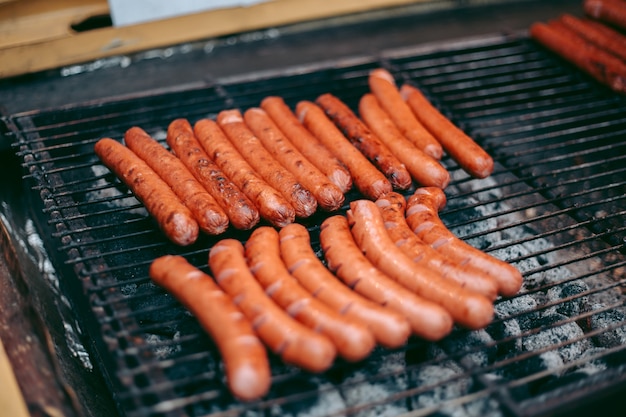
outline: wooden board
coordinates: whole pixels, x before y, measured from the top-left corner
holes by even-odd
[[[40,71],[93,60],[107,56],[122,55],[144,50],[203,39],[305,21],[415,3],[426,0],[336,0],[332,1],[306,0],[273,0],[246,7],[214,10],[168,19],[121,27],[108,27],[77,33],[70,26],[92,16],[108,13],[108,5],[105,0],[65,0],[51,2],[47,0],[20,0],[0,5],[0,78]]]

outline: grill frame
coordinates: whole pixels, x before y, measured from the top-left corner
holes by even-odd
[[[135,124],[142,126],[160,119],[161,134],[167,119],[159,116],[161,111],[171,114],[171,103],[183,103],[194,110],[203,102],[202,116],[212,117],[220,110],[231,107],[247,108],[258,104],[266,94],[282,95],[291,106],[300,98],[312,99],[322,92],[343,92],[338,95],[354,108],[356,99],[365,91],[364,76],[370,68],[387,67],[399,80],[416,81],[444,112],[486,146],[499,164],[494,177],[514,177],[504,185],[509,188],[535,186],[516,192],[532,194],[543,188],[549,198],[551,188],[564,185],[538,181],[536,171],[523,169],[527,166],[509,159],[531,157],[533,153],[517,152],[513,156],[502,153],[494,146],[503,127],[509,127],[508,135],[515,136],[523,125],[516,119],[497,119],[496,113],[505,103],[513,109],[509,115],[525,114],[524,103],[539,107],[552,105],[552,101],[530,100],[527,92],[550,85],[564,101],[573,96],[584,102],[593,99],[605,102],[608,108],[619,114],[626,100],[596,84],[567,64],[547,53],[520,34],[498,36],[382,52],[379,56],[358,57],[294,68],[222,79],[200,84],[106,100],[14,115],[3,119],[8,135],[12,135],[26,173],[25,178],[33,188],[29,193],[35,213],[34,219],[43,236],[52,236],[45,241],[54,263],[63,278],[62,285],[79,313],[81,325],[91,337],[87,339],[123,415],[183,415],[196,400],[210,401],[213,392],[198,393],[197,397],[179,398],[160,365],[151,368],[150,361],[155,355],[144,336],[146,326],[138,324],[146,314],[172,309],[180,315],[185,312],[170,296],[160,293],[157,305],[135,312],[130,306],[141,302],[141,296],[125,294],[125,287],[146,286],[147,264],[153,255],[166,248],[168,253],[182,253],[201,268],[212,239],[205,237],[191,250],[176,248],[162,241],[149,219],[128,217],[124,225],[123,239],[157,239],[152,243],[133,247],[141,259],[126,276],[132,276],[121,284],[113,275],[124,269],[124,265],[115,266],[106,260],[127,249],[117,247],[120,237],[114,234],[105,242],[100,239],[90,242],[98,232],[98,225],[86,226],[93,213],[84,214],[80,208],[93,203],[82,203],[84,191],[63,191],[90,179],[77,178],[73,184],[60,179],[56,165],[82,156],[85,152],[53,157],[60,147],[86,149],[101,136],[75,127],[86,121],[103,123],[102,119],[91,119],[105,108],[111,107],[115,110],[104,114],[117,124],[106,130],[108,136],[122,138],[123,129]],[[464,364],[465,374],[452,376],[452,381],[469,376],[484,387],[461,398],[486,395],[496,397],[505,415],[541,415],[562,406],[561,395],[580,401],[588,400],[591,393],[624,387],[623,365],[610,369],[603,380],[588,379],[582,390],[570,385],[559,388],[544,396],[530,397],[522,402],[511,397],[516,386],[503,388],[485,378],[481,370]],[[449,203],[441,214],[450,227],[470,243],[480,242],[490,235],[535,222],[534,216],[514,223],[472,231],[476,209],[505,200],[488,194],[502,189],[504,184],[473,180],[463,176],[452,161],[445,158],[444,162],[455,175],[448,193]],[[450,59],[460,61],[464,53],[480,56],[496,49],[508,49],[514,50],[527,49],[526,60],[515,54],[495,57],[487,69],[522,67],[518,73],[502,72],[495,77],[459,79],[444,84],[438,79],[459,77],[458,66],[446,71]],[[551,196],[551,203],[561,201],[562,207],[547,212],[547,221],[557,214],[575,213],[579,218],[575,228],[587,221],[608,247],[595,252],[593,256],[620,251],[620,226],[589,219],[581,206],[567,206],[565,191]],[[468,95],[484,89],[488,78],[494,92],[483,97],[487,104],[466,110]],[[546,74],[553,78],[534,77],[527,66],[529,55],[538,61],[551,63]],[[105,215],[104,229],[116,215],[141,207],[134,202],[127,208],[112,207]],[[300,79],[310,82],[299,88],[283,87],[283,95],[276,88],[288,81]],[[540,200],[525,207],[513,207],[511,213],[539,209],[546,203]],[[331,373],[330,381],[347,368],[357,372],[360,367],[338,364]],[[425,348],[422,342],[414,340],[406,351],[413,355]],[[203,335],[192,335],[180,343],[209,343]],[[555,139],[550,135],[551,119],[540,124],[548,141]],[[558,153],[542,161],[532,160],[537,165],[558,163]],[[71,169],[84,169],[98,160],[94,156]],[[154,399],[154,391],[143,389],[145,385],[163,387],[159,398]],[[320,216],[305,221],[315,235]],[[546,270],[579,262],[577,258],[547,266]],[[494,253],[509,247],[504,243],[482,249]],[[103,189],[111,188],[111,174],[102,174]],[[302,391],[291,394],[296,402],[313,394]],[[502,211],[478,219],[501,221]],[[427,388],[415,387],[401,395],[414,396]],[[623,261],[607,265],[607,273],[622,267]],[[355,413],[379,405],[374,402],[361,409],[359,405],[351,410]],[[373,361],[395,352],[376,351]],[[184,108],[177,107],[177,114],[194,119]],[[257,87],[269,80],[275,81],[269,90]],[[277,377],[278,385],[290,382],[290,376]],[[511,90],[522,85],[522,92],[511,99]],[[583,208],[597,205],[590,194]],[[413,60],[425,60],[429,56],[429,65],[420,67]],[[244,240],[246,233],[237,232],[230,235]],[[267,405],[266,414],[270,415],[271,404],[262,401],[260,406]],[[149,289],[146,297],[155,296],[159,290]],[[132,111],[141,102],[146,110]],[[544,150],[549,154],[557,144],[552,144]],[[158,346],[173,346],[174,342],[165,341]],[[602,235],[604,224],[609,224],[609,232]],[[55,135],[41,137],[49,128]],[[495,118],[500,122],[495,127],[488,123]],[[550,287],[539,287],[531,291],[547,291]],[[488,350],[497,346],[482,345],[479,349]],[[321,83],[312,84],[306,77],[312,77]],[[408,415],[422,415],[422,410],[415,410]],[[524,276],[543,272],[541,268],[530,272]],[[105,199],[97,204],[106,205],[113,200]],[[223,415],[237,414],[236,407]],[[616,216],[617,223],[623,218],[623,211]],[[469,204],[466,199],[476,196],[477,200]],[[122,342],[131,343],[118,352]],[[136,358],[122,350],[139,353]],[[441,67],[431,65],[439,60],[443,63]],[[438,411],[443,405],[438,403],[432,411]],[[71,120],[63,119],[65,113],[72,115]],[[598,236],[583,237],[595,242]],[[44,147],[42,142],[51,142],[50,147]],[[147,131],[160,134],[158,128]],[[136,368],[147,371],[138,375]],[[205,374],[199,382],[207,383]],[[38,121],[47,117],[52,120],[43,122]],[[133,197],[114,196],[125,200]],[[413,367],[423,366],[425,362],[420,362]],[[608,387],[603,386],[605,381],[611,381]],[[481,58],[468,61],[475,64]],[[358,198],[352,192],[349,199]],[[578,197],[585,197],[586,190]],[[456,357],[448,354],[447,359]]]

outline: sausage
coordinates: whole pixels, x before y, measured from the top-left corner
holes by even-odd
[[[280,193],[267,184],[245,160],[228,139],[220,128],[212,119],[202,119],[194,124],[194,133],[209,156],[235,185],[251,200],[263,219],[278,227],[288,224],[295,220],[295,210]]]
[[[224,110],[219,113],[216,121],[239,152],[253,168],[265,181],[282,194],[295,210],[296,216],[306,218],[313,214],[317,208],[317,202],[312,194],[299,183],[293,174],[283,167],[265,148],[260,141],[247,127],[241,114],[238,110]]]
[[[199,226],[192,213],[180,200],[168,185],[146,163],[127,147],[112,138],[103,138],[96,143],[94,149],[100,159],[133,193],[143,204],[148,212],[157,222],[160,228],[168,238],[174,243],[181,246],[187,246],[194,243],[197,239],[199,234]]]
[[[328,118],[318,106],[308,101],[300,101],[296,107],[296,114],[306,128],[326,146],[348,169],[353,179],[353,183],[361,194],[372,200],[385,193],[392,191],[392,186],[388,179],[357,149],[348,140]]]
[[[559,18],[559,21],[570,29],[576,32],[577,35],[584,38],[598,47],[607,51],[626,62],[626,37],[617,31],[599,22],[588,19],[582,19],[566,13]]]
[[[438,341],[451,332],[453,320],[449,313],[439,305],[418,296],[393,280],[373,265],[363,254],[352,236],[346,216],[336,215],[328,218],[321,223],[320,241],[328,267],[333,272],[347,285],[363,296],[379,304],[396,311],[406,317],[414,334],[430,341]]]
[[[435,159],[425,153],[410,142],[406,138],[397,128],[391,119],[383,109],[374,95],[370,94],[364,94],[359,103],[359,112],[363,120],[372,131],[391,151],[406,167],[413,179],[422,185],[427,186],[436,186],[443,189],[449,184],[450,178],[449,172]]]
[[[348,212],[348,218],[352,234],[360,249],[374,265],[405,287],[419,295],[440,305],[448,311],[456,323],[471,329],[479,329],[490,323],[493,318],[494,310],[492,303],[483,295],[467,290],[457,283],[445,279],[427,268],[422,267],[416,264],[398,248],[394,244],[384,227],[381,213],[373,201],[363,199],[351,202]]]
[[[494,162],[491,156],[471,138],[455,125],[445,116],[416,88],[405,83],[399,91],[418,119],[439,141],[447,153],[468,173],[477,178],[486,178],[493,172]]]
[[[185,206],[189,208],[202,231],[210,235],[217,235],[222,233],[228,228],[229,222],[228,216],[215,200],[198,181],[182,162],[182,161],[151,137],[142,129],[138,127],[132,127],[125,132],[124,141],[126,146],[142,159],[169,185]]]
[[[609,24],[616,26],[622,29],[626,29],[626,4],[621,0],[585,0],[583,3],[583,9],[586,15]]]
[[[260,108],[250,108],[244,114],[244,120],[248,126],[274,158],[294,175],[298,182],[311,192],[317,201],[319,207],[327,211],[337,211],[345,201],[344,193],[326,177],[320,170],[301,154],[297,148],[287,139],[265,111]]]
[[[238,229],[249,229],[256,225],[260,219],[258,211],[253,204],[224,174],[204,150],[195,136],[191,126],[186,119],[176,119],[169,124],[166,139],[167,143],[182,163],[202,186],[214,199],[232,225]]]
[[[326,336],[333,342],[339,355],[349,361],[359,361],[365,358],[370,353],[374,343],[373,335],[366,327],[343,316],[316,298],[299,284],[287,269],[281,257],[278,232],[272,227],[258,227],[250,236],[245,245],[245,255],[250,269],[267,294],[291,316],[305,325]]]
[[[348,192],[352,186],[352,177],[346,167],[313,135],[305,128],[281,97],[271,96],[262,100],[261,107],[272,119],[283,133],[302,154],[321,171],[327,176],[329,180],[339,188],[344,193]]]
[[[549,24],[538,22],[531,25],[530,30],[531,37],[550,50],[588,74],[599,82],[620,93],[626,93],[626,64],[618,58],[588,42],[563,25],[553,21]]]
[[[411,229],[407,223],[405,216],[406,202],[405,197],[397,193],[393,192],[382,197],[375,202],[381,212],[386,230],[393,241],[401,250],[415,262],[434,271],[447,279],[453,280],[468,289],[482,294],[492,301],[498,296],[498,287],[494,278],[479,270],[465,265],[461,267],[457,266],[444,256],[420,239]]]
[[[406,221],[410,227],[418,237],[457,264],[471,266],[479,269],[495,279],[499,293],[505,296],[513,296],[520,290],[522,283],[521,273],[513,266],[478,249],[473,247],[454,235],[444,224],[438,216],[438,212],[446,203],[445,194],[439,189],[435,187],[423,187],[416,190],[414,194],[407,200]]]
[[[376,341],[385,347],[398,347],[405,343],[411,332],[410,325],[405,317],[394,311],[385,308],[359,295],[346,286],[333,274],[329,271],[317,257],[310,244],[310,236],[308,231],[304,226],[297,223],[293,223],[279,230],[281,256],[291,275],[305,288],[321,301],[351,320],[364,325],[371,331]]]
[[[267,296],[248,268],[244,254],[244,246],[236,239],[223,239],[214,245],[209,252],[209,265],[217,283],[233,300],[243,313],[251,322],[254,330],[265,344],[286,363],[291,364],[312,372],[321,372],[329,368],[332,364],[336,355],[336,349],[329,339],[298,322],[291,317]]]
[[[358,150],[362,153],[385,175],[395,189],[406,190],[412,185],[412,180],[410,174],[403,163],[399,160],[379,138],[374,135],[371,131],[352,111],[349,107],[338,98],[328,93],[322,95],[317,98],[316,103],[323,109],[325,113],[343,133]]]
[[[195,316],[199,323],[216,344],[224,363],[227,385],[234,396],[241,400],[247,401],[256,400],[268,393],[271,383],[271,373],[266,349],[255,333],[250,323],[232,301],[215,283],[212,277],[190,264],[181,256],[166,255],[156,259],[150,264],[149,274],[152,280],[171,294]]]
[[[401,96],[392,75],[385,69],[380,68],[371,71],[368,79],[368,83],[371,91],[377,99],[380,105],[392,120],[402,134],[418,148],[428,155],[437,160],[441,159],[443,152],[442,146],[432,134],[418,121],[413,113]]]

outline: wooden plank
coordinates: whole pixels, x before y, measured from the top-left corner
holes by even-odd
[[[0,385],[3,389],[0,389],[0,409],[3,415],[15,417],[29,417],[30,414],[18,385],[9,360],[6,354],[2,341],[0,339]]]
[[[321,2],[317,0],[274,0],[246,7],[215,10],[163,20],[122,27],[109,27],[30,43],[11,46],[0,49],[0,78],[50,69],[93,60],[104,57],[127,54],[139,51],[235,33],[243,32],[304,21],[354,13],[375,9],[405,5],[427,0],[338,0]]]

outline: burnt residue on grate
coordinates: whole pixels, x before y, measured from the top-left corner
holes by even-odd
[[[524,37],[497,37],[443,44],[268,73],[213,81],[207,85],[12,116],[5,120],[30,183],[35,215],[64,288],[95,348],[94,356],[108,380],[122,416],[228,415],[263,416],[393,416],[399,415],[502,416],[542,415],[569,404],[581,404],[625,384],[626,311],[623,290],[625,277],[626,175],[626,102]],[[168,253],[184,255],[190,262],[206,271],[208,251],[217,238],[204,236],[192,247],[179,248],[166,241],[134,196],[99,162],[93,152],[94,142],[105,136],[121,139],[125,130],[137,124],[163,143],[168,122],[176,118],[214,117],[221,109],[256,107],[266,95],[280,95],[291,106],[330,91],[354,107],[367,88],[367,72],[378,67],[388,68],[398,80],[417,84],[444,113],[479,141],[497,161],[493,175],[481,181],[470,178],[448,157],[442,161],[453,177],[441,219],[458,235],[475,246],[520,268],[526,281],[517,297],[495,300],[496,318],[486,329],[470,332],[460,328],[437,344],[414,339],[398,350],[376,349],[369,359],[355,365],[338,360],[327,373],[312,375],[281,363],[272,355],[273,384],[269,396],[255,403],[236,403],[225,388],[223,368],[216,348],[191,315],[174,299],[151,283],[146,272],[153,258]],[[307,220],[315,246],[323,213]],[[249,232],[229,231],[227,236],[245,241]],[[360,198],[353,191],[348,199]]]

